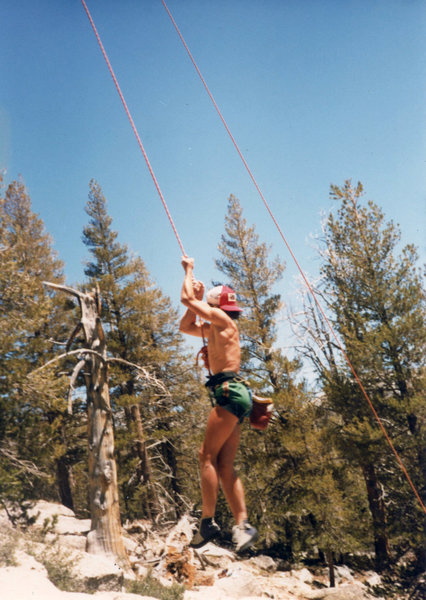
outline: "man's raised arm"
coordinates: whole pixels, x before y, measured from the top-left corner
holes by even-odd
[[[204,294],[204,287],[202,283],[194,281],[193,270],[193,260],[183,256],[182,261],[182,265],[185,270],[185,276],[182,288],[181,297],[181,301],[187,308],[180,322],[179,330],[184,333],[201,337],[202,335],[201,329],[196,320],[197,314],[191,309],[191,305],[194,301],[202,299]]]
[[[185,271],[185,275],[183,284],[181,292],[181,301],[187,308],[191,308],[196,299],[194,291],[194,287],[193,282],[194,278],[193,275],[194,259],[184,256],[182,259],[182,265]]]
[[[227,321],[226,315],[220,309],[214,308],[202,300],[204,293],[204,286],[201,282],[195,281],[193,274],[194,259],[184,256],[182,259],[182,265],[185,271],[185,275],[181,293],[181,302],[188,308],[181,321],[180,330],[191,335],[201,336],[201,331],[200,326],[196,322],[197,315],[204,321],[214,323],[219,326],[225,326]],[[204,329],[208,331],[208,324]]]

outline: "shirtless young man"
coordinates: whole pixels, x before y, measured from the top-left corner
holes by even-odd
[[[226,286],[218,286],[207,293],[207,302],[203,302],[204,292],[204,285],[193,278],[193,260],[185,256],[181,259],[185,274],[180,301],[188,308],[180,321],[180,332],[208,339],[208,360],[212,375],[206,385],[214,391],[216,406],[211,410],[207,423],[204,441],[200,450],[202,505],[202,516],[199,529],[193,538],[190,545],[195,548],[199,548],[217,536],[220,530],[214,519],[217,497],[220,483],[237,525],[232,530],[234,544],[237,552],[242,552],[252,545],[258,536],[257,530],[248,523],[243,486],[234,469],[234,460],[239,445],[241,424],[246,416],[250,414],[252,406],[250,391],[239,379],[238,375],[240,367],[240,345],[238,329],[234,320],[242,310],[236,303],[235,292]],[[197,315],[204,321],[202,333],[200,324],[196,320]]]

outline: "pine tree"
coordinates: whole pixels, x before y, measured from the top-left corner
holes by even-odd
[[[18,500],[36,498],[43,494],[72,505],[69,467],[71,460],[68,441],[74,434],[67,426],[64,378],[56,378],[51,370],[36,377],[27,377],[33,370],[52,357],[55,349],[53,340],[60,339],[64,318],[64,306],[49,295],[41,283],[43,279],[62,281],[62,264],[55,255],[50,237],[46,232],[42,221],[31,209],[31,201],[23,183],[16,180],[8,185],[4,196],[0,201],[0,357],[0,497]]]
[[[243,370],[247,372],[256,380],[256,385],[266,392],[268,389],[273,392],[292,388],[294,376],[300,366],[298,362],[289,360],[276,348],[276,322],[278,314],[282,307],[280,295],[272,291],[282,276],[285,266],[278,258],[271,261],[269,257],[270,249],[265,243],[260,243],[254,226],[249,227],[243,215],[241,205],[237,198],[231,195],[228,202],[228,211],[225,221],[226,235],[222,235],[219,247],[221,258],[216,261],[217,269],[226,276],[229,283],[239,294],[245,310],[239,321],[241,333]]]
[[[248,227],[239,200],[231,195],[228,201],[228,210],[225,220],[225,232],[218,247],[222,257],[216,261],[216,266],[226,278],[224,282],[236,290],[244,311],[238,321],[242,351],[241,371],[250,383],[253,390],[260,395],[270,395],[279,414],[293,410],[298,413],[302,389],[294,382],[299,366],[297,361],[287,359],[276,345],[276,320],[281,307],[280,295],[274,292],[274,287],[282,276],[284,265],[280,260],[269,260],[270,248],[265,244],[260,242],[254,226]],[[278,419],[263,436],[246,429],[243,433],[241,444],[241,459],[238,466],[246,476],[247,502],[252,518],[261,523],[266,544],[271,546],[280,539],[285,528],[282,503],[276,504],[277,497],[285,498],[289,490],[285,489],[286,481],[282,479],[281,466],[288,462],[281,439],[283,430]],[[289,549],[293,543],[289,540]]]
[[[245,310],[239,321],[243,350],[243,370],[255,390],[272,396],[278,413],[267,431],[261,434],[245,429],[241,446],[243,457],[238,467],[246,474],[247,500],[250,513],[261,526],[265,544],[272,550],[293,559],[303,551],[314,555],[317,547],[326,555],[332,576],[332,557],[356,546],[356,534],[365,535],[366,528],[353,526],[361,510],[347,487],[349,477],[345,475],[345,466],[330,439],[327,417],[315,395],[309,392],[304,382],[298,382],[300,362],[285,356],[277,344],[277,321],[281,308],[281,297],[274,291],[285,267],[278,259],[269,260],[270,248],[259,240],[254,227],[247,226],[239,201],[231,195],[225,225],[226,232],[219,247],[223,257],[215,263],[240,296]]]
[[[99,283],[103,299],[103,318],[107,325],[108,346],[111,354],[129,363],[111,369],[111,395],[114,408],[120,485],[126,516],[155,518],[160,512],[175,515],[184,508],[186,492],[193,485],[185,476],[186,469],[194,470],[196,452],[191,448],[189,462],[184,449],[187,444],[184,440],[188,425],[187,418],[194,422],[190,395],[199,396],[199,386],[189,373],[182,374],[188,367],[183,351],[183,341],[177,326],[177,314],[170,302],[151,281],[143,261],[138,257],[131,257],[126,246],[117,242],[118,234],[111,229],[112,221],[107,212],[106,201],[99,185],[92,181],[86,210],[91,221],[84,230],[83,241],[90,249],[92,260],[86,265],[86,275]],[[164,384],[164,394],[154,392],[140,382],[135,364],[143,367]],[[149,445],[154,447],[153,451],[148,450]]]
[[[392,222],[385,223],[382,211],[372,202],[362,205],[363,188],[359,183],[355,189],[347,180],[343,187],[331,186],[331,196],[340,203],[337,215],[330,214],[325,225],[325,239],[321,272],[323,277],[322,293],[349,358],[403,459],[414,468],[413,477],[419,489],[424,489],[424,402],[421,391],[424,378],[422,359],[426,334],[424,323],[423,293],[416,265],[416,251],[411,245],[403,248],[400,256],[395,256],[401,233]],[[402,484],[402,474],[386,444],[369,407],[346,364],[335,350],[328,332],[324,330],[320,315],[311,307],[311,324],[322,341],[323,361],[309,352],[320,374],[329,407],[340,416],[339,444],[348,461],[357,464],[363,473],[373,525],[377,567],[383,569],[390,561],[389,540],[391,533],[400,549],[406,549],[408,544],[414,545],[420,554],[421,531],[415,517],[418,507],[411,490]],[[402,543],[402,530],[406,534]]]

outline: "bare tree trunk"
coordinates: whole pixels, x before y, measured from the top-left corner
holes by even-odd
[[[74,511],[73,492],[73,478],[72,467],[69,455],[68,454],[68,445],[66,433],[66,424],[63,424],[60,429],[60,435],[62,444],[65,450],[64,454],[63,454],[56,459],[56,467],[58,488],[62,504]]]
[[[91,530],[87,536],[86,551],[95,554],[112,554],[127,561],[127,557],[122,540],[118,493],[116,465],[114,455],[114,442],[106,365],[96,364],[99,360],[95,358],[95,364],[90,375],[91,380],[87,390],[88,402],[89,465],[89,491],[91,518]]]
[[[112,555],[125,566],[129,564],[122,537],[119,503],[116,464],[114,456],[114,441],[108,381],[108,368],[105,337],[100,320],[100,308],[99,289],[86,294],[64,286],[48,283],[50,287],[72,294],[78,298],[81,311],[81,323],[74,331],[67,345],[67,350],[79,329],[83,330],[86,344],[80,355],[84,356],[77,369],[81,370],[84,363],[84,373],[87,395],[88,418],[89,489],[91,520],[91,529],[86,540],[86,551],[90,553]]]
[[[383,499],[382,491],[379,484],[374,466],[373,464],[361,465],[366,484],[369,506],[373,521],[374,540],[376,563],[376,567],[379,572],[384,570],[389,565],[390,559],[390,552],[387,531],[385,507]]]
[[[179,483],[177,469],[177,461],[175,448],[174,448],[169,439],[167,439],[162,445],[162,450],[166,461],[170,468],[171,474],[171,478],[170,482],[174,495],[175,507],[175,512],[177,519],[181,516],[183,508],[182,501],[182,492],[181,487]]]
[[[88,346],[97,353],[91,355],[87,362],[90,366],[86,378],[88,412],[89,468],[89,491],[91,518],[91,529],[87,537],[86,551],[95,554],[111,554],[127,562],[127,557],[122,538],[119,503],[116,464],[114,456],[114,439],[108,381],[108,366],[106,360],[106,342],[99,315],[100,305],[98,294],[79,294],[80,305],[82,310],[82,324]]]
[[[136,453],[139,459],[140,463],[138,470],[138,480],[143,482],[147,488],[147,501],[146,505],[147,515],[150,520],[155,520],[155,517],[160,513],[160,507],[157,492],[152,480],[152,473],[150,457],[148,453],[139,406],[135,404],[131,408],[132,417],[136,425],[137,436],[136,447]]]
[[[327,564],[329,572],[329,587],[331,588],[335,587],[335,578],[334,563],[332,550],[328,547],[326,551],[326,556]]]
[[[62,504],[72,510],[74,510],[73,498],[71,488],[71,482],[72,478],[70,465],[67,462],[65,457],[62,456],[57,459],[56,463],[57,475],[57,479],[61,501]]]

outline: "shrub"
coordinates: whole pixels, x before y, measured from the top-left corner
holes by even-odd
[[[10,531],[0,537],[0,566],[3,567],[17,566],[18,564],[15,554],[19,544],[19,535],[17,531]]]
[[[151,596],[160,600],[183,600],[185,590],[185,586],[175,583],[174,583],[169,587],[163,585],[150,574],[148,574],[142,581],[132,581],[126,582],[126,591],[130,593],[148,596]]]

